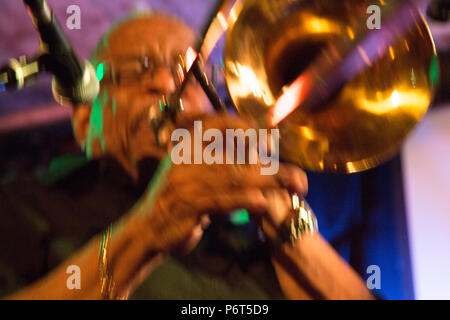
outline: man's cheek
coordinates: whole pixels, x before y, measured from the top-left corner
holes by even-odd
[[[102,146],[102,142],[100,139],[96,138],[89,138],[87,142],[86,143],[86,155],[88,159],[95,159],[99,158],[104,154],[105,150],[106,149]]]
[[[114,140],[117,140],[115,132],[117,109],[116,111],[117,103],[114,97],[109,94],[109,90],[104,89],[93,102],[90,117],[89,130],[85,145],[87,157],[90,158],[97,158],[107,153],[111,154],[114,149],[116,149]]]
[[[94,158],[99,156],[105,152],[106,148],[106,142],[104,134],[104,109],[101,103],[100,98],[96,98],[93,102],[93,105],[91,110],[89,128],[88,135],[86,139],[86,153],[88,158]],[[98,150],[97,143],[100,147],[100,151]]]

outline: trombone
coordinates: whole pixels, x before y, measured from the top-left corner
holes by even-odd
[[[318,172],[355,173],[373,168],[396,154],[405,139],[426,113],[432,100],[437,81],[438,60],[434,43],[428,26],[418,6],[418,0],[345,0],[341,1],[323,0],[223,0],[216,6],[197,46],[186,55],[191,57],[183,61],[183,80],[193,75],[198,80],[216,110],[223,112],[226,108],[202,68],[202,60],[207,58],[222,34],[226,33],[223,70],[226,86],[234,107],[239,114],[252,117],[261,128],[278,128],[280,133],[280,157],[305,169]],[[179,102],[186,82],[184,80],[175,93],[163,99],[161,113],[150,114],[150,123],[157,134],[166,119],[173,119],[182,108]],[[379,8],[380,29],[370,29],[368,23],[368,7]],[[294,194],[293,202],[308,212],[312,211],[304,200],[299,202]]]

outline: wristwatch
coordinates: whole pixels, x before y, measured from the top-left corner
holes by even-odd
[[[278,231],[280,243],[291,243],[292,245],[299,239],[308,234],[311,234],[318,231],[318,224],[317,219],[313,211],[309,205],[304,199],[299,197],[297,194],[292,194],[291,199],[292,203],[291,216],[287,218],[281,226]]]

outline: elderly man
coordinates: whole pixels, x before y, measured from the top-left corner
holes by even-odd
[[[148,123],[149,108],[162,96],[173,91],[177,83],[176,66],[177,60],[195,40],[193,31],[180,21],[160,14],[141,14],[122,21],[100,41],[92,59],[96,66],[101,64],[104,71],[100,94],[91,106],[80,105],[74,108],[73,127],[75,137],[89,159],[100,159],[97,166],[75,165],[70,172],[52,182],[56,196],[44,204],[60,212],[58,217],[43,213],[50,230],[66,230],[49,240],[44,258],[47,262],[50,254],[54,259],[46,266],[59,265],[39,280],[11,296],[11,298],[100,299],[126,298],[138,287],[138,298],[308,298],[371,298],[371,294],[356,274],[330,249],[318,234],[306,235],[294,245],[285,244],[273,249],[272,266],[268,248],[260,241],[255,230],[231,227],[225,219],[227,212],[243,208],[251,212],[256,221],[261,221],[269,239],[285,219],[289,203],[287,189],[304,196],[308,192],[305,172],[293,166],[280,164],[278,174],[271,176],[262,176],[258,165],[174,165],[164,149],[160,148]],[[203,119],[203,127],[221,130],[250,127],[251,123],[234,117],[207,115],[211,110],[200,87],[194,82],[187,85],[183,98],[185,113],[179,122],[189,129],[193,119]],[[68,239],[90,237],[90,241],[69,258],[60,263],[64,255],[56,255],[54,242],[68,244]],[[69,286],[70,265],[81,269],[80,287]],[[171,258],[191,252],[197,245],[211,218],[214,222],[200,245],[187,258]],[[148,183],[147,172],[153,176],[147,188],[141,186]],[[127,174],[115,174],[122,167]],[[53,200],[60,205],[49,204]]]

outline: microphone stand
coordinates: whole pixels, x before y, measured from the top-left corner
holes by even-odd
[[[10,59],[9,64],[0,68],[0,92],[18,90],[33,83],[38,74],[45,72],[53,73],[52,88],[54,97],[57,102],[63,105],[70,104],[74,106],[80,103],[88,102],[95,98],[99,89],[99,84],[96,77],[95,70],[89,62],[81,62],[71,46],[53,12],[47,5],[45,0],[22,0],[29,13],[34,25],[40,36],[40,52],[33,58],[29,61],[24,57],[17,59]]]
[[[38,74],[42,72],[46,69],[44,66],[44,60],[48,60],[39,55],[28,62],[25,56],[22,56],[18,59],[12,58],[9,60],[9,64],[0,67],[0,93],[8,91],[13,91],[20,90],[26,86],[33,84]]]

